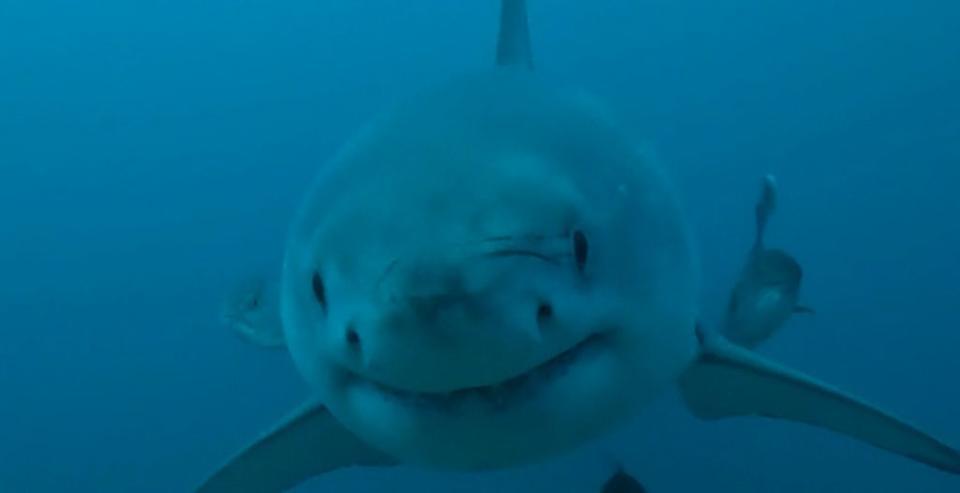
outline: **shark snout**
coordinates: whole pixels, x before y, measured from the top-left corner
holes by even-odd
[[[387,267],[376,287],[377,291],[374,295],[383,305],[395,305],[394,308],[406,306],[412,309],[424,309],[454,304],[464,301],[468,295],[464,274],[458,266],[437,254],[432,255],[422,255],[409,259],[392,261]],[[424,314],[430,314],[428,309]]]
[[[426,255],[403,261],[392,262],[379,286],[376,297],[383,330],[419,331],[449,341],[457,338],[474,339],[470,326],[497,324],[510,330],[509,338],[513,339],[521,335],[535,335],[537,318],[548,316],[551,309],[545,296],[533,296],[535,276],[525,275],[510,262],[485,257],[467,258],[451,258],[438,255]],[[529,312],[531,316],[511,319],[511,313],[517,311]]]
[[[535,288],[530,277],[519,273],[516,265],[485,262],[481,265],[427,257],[393,262],[387,268],[371,305],[343,321],[343,347],[354,370],[391,387],[414,391],[446,391],[459,388],[492,384],[515,375],[539,361],[545,348],[544,338],[550,338],[554,308],[550,299]]]

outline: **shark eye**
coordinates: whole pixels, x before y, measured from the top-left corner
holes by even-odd
[[[312,288],[314,296],[318,303],[326,310],[327,302],[325,292],[325,288],[321,277],[319,273],[315,271],[312,277]]]
[[[585,234],[579,230],[573,232],[573,245],[574,257],[576,264],[578,270],[582,271],[586,265],[588,253],[588,243]]]

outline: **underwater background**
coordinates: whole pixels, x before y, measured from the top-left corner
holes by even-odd
[[[499,1],[197,0],[0,0],[0,492],[188,492],[222,461],[302,400],[306,391],[286,354],[257,348],[235,337],[219,320],[220,303],[240,278],[278,271],[287,226],[315,172],[363,123],[404,96],[492,63]],[[794,319],[762,352],[892,411],[957,446],[960,441],[960,3],[946,0],[879,0],[871,2],[725,0],[529,0],[536,68],[543,76],[587,88],[610,105],[642,144],[654,148],[681,190],[703,256],[705,321],[715,325],[753,236],[753,206],[763,174],[774,173],[780,184],[780,205],[767,242],[790,249],[805,267],[803,298],[818,314]],[[707,424],[691,417],[671,390],[626,428],[580,450],[541,465],[482,474],[445,473],[409,468],[339,471],[301,486],[299,492],[597,492],[618,459],[652,492],[958,492],[958,478],[834,434],[794,424],[749,418]]]

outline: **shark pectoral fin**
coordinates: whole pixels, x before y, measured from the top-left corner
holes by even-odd
[[[816,313],[814,309],[808,306],[801,305],[797,305],[793,311],[796,314],[804,314],[813,315]]]
[[[714,335],[701,333],[702,349],[700,357],[683,375],[680,382],[683,396],[689,408],[698,418],[710,420],[738,416],[761,416],[794,421],[816,426],[849,436],[953,474],[960,474],[960,452],[897,418],[827,385],[766,360],[749,351],[735,346]]]
[[[276,493],[285,491],[310,478],[339,468],[351,466],[384,466],[393,465],[397,462],[385,454],[371,448],[340,425],[324,406],[317,404],[307,404],[298,409],[274,428],[256,440],[229,460],[197,489],[195,493]]]

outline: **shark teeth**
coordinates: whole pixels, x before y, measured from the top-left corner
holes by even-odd
[[[566,374],[572,365],[587,352],[599,345],[603,338],[601,334],[593,334],[572,347],[529,371],[493,385],[466,388],[445,392],[429,393],[398,390],[377,383],[373,383],[382,393],[405,404],[419,408],[426,408],[443,411],[454,411],[461,406],[478,403],[494,411],[503,410],[509,405],[531,396],[533,390]]]

